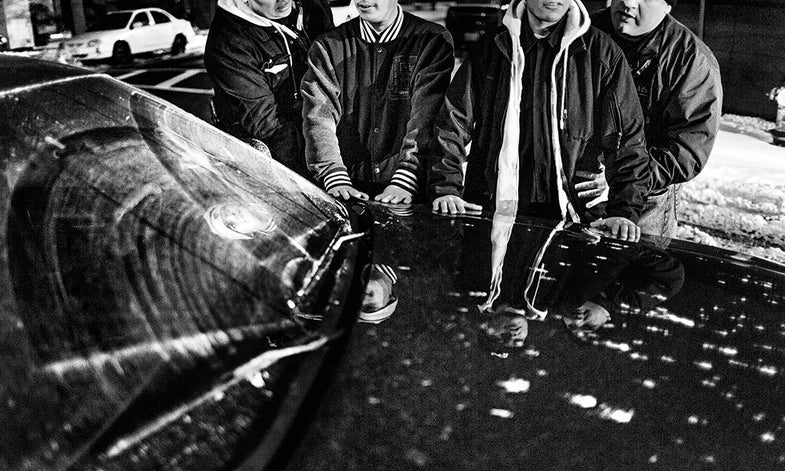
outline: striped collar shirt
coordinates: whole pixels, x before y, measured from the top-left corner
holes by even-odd
[[[360,24],[361,36],[364,41],[371,43],[384,43],[392,41],[398,37],[402,28],[403,20],[403,12],[401,6],[397,5],[397,14],[393,23],[383,31],[379,33],[374,30],[370,23],[360,18]]]

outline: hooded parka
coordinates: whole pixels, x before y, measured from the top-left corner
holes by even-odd
[[[302,134],[302,99],[299,93],[300,81],[307,68],[307,52],[313,38],[333,27],[331,12],[322,0],[299,0],[295,8],[291,28],[283,21],[273,21],[257,14],[243,0],[219,0],[206,44],[204,60],[206,69],[214,83],[215,96],[213,102],[218,127],[241,139],[259,139],[267,145],[274,159],[303,175],[307,175]]]
[[[573,0],[565,19],[564,32],[551,69],[547,112],[550,120],[549,138],[553,155],[540,158],[552,158],[558,177],[559,206],[565,219],[586,222],[602,217],[617,216],[637,221],[649,183],[648,165],[644,139],[644,119],[629,68],[619,47],[605,34],[591,26],[585,7],[577,0]],[[434,199],[444,195],[460,196],[464,190],[462,164],[467,161],[465,148],[471,142],[465,181],[465,200],[486,206],[499,207],[500,203],[514,201],[517,208],[520,113],[523,69],[527,66],[520,39],[522,21],[528,21],[525,0],[512,2],[501,27],[487,37],[482,46],[463,63],[452,82],[436,126],[437,143],[429,154],[429,196]],[[576,170],[599,171],[603,160],[610,189],[609,201],[589,210],[576,194]]]

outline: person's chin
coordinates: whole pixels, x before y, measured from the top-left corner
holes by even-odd
[[[370,23],[374,23],[378,22],[378,20],[377,15],[376,15],[372,12],[364,12],[360,11],[359,13],[359,17],[365,21],[369,22]]]

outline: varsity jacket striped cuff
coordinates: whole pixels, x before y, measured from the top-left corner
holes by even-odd
[[[323,180],[323,185],[326,191],[329,191],[334,188],[340,186],[348,185],[349,186],[353,186],[350,178],[347,171],[341,168],[338,168],[331,172],[326,175]]]
[[[394,185],[407,191],[414,195],[417,193],[418,189],[417,176],[411,171],[406,169],[398,168],[395,172],[390,182],[390,185]]]

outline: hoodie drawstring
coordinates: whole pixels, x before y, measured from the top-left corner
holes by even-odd
[[[567,70],[568,62],[569,48],[567,48],[563,56],[563,67],[562,86],[562,90],[560,106],[560,130],[564,131],[566,127],[566,113],[567,115],[566,104],[567,80]]]

